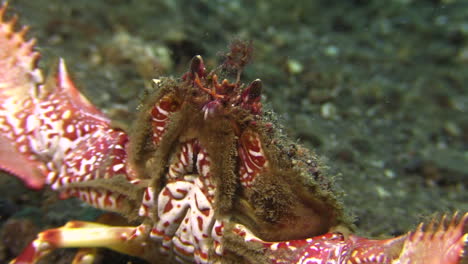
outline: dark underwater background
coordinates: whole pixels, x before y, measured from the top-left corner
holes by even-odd
[[[355,217],[357,234],[379,238],[404,234],[421,222],[443,213],[468,212],[468,0],[364,0],[333,1],[235,0],[137,0],[66,1],[62,0],[10,0],[9,14],[19,13],[21,24],[31,26],[30,35],[38,39],[37,46],[43,56],[40,65],[46,72],[56,57],[64,57],[76,83],[87,97],[123,126],[131,123],[142,92],[152,78],[169,75],[178,76],[185,71],[191,58],[200,53],[210,69],[223,59],[219,55],[236,39],[251,40],[254,46],[253,61],[242,74],[245,83],[260,77],[264,85],[264,105],[277,113],[286,133],[321,156],[329,169],[329,174],[337,176],[337,185],[345,193],[343,200],[347,211]],[[0,176],[0,264],[18,254],[21,248],[41,230],[59,226],[72,219],[93,220],[101,213],[76,200],[60,201],[52,191],[30,191],[17,179],[2,172]],[[49,258],[48,263],[69,263],[73,250],[59,250]],[[139,261],[107,252],[101,263],[139,263]]]

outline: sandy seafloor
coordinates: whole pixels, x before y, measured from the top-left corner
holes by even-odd
[[[38,49],[44,54],[40,64],[46,71],[56,57],[64,57],[80,89],[97,105],[113,118],[125,124],[131,120],[141,93],[150,79],[162,75],[179,76],[186,68],[191,57],[201,53],[209,68],[220,60],[219,55],[235,37],[254,41],[254,62],[247,67],[243,78],[246,82],[260,77],[264,84],[264,104],[278,113],[287,133],[322,156],[332,175],[339,175],[338,185],[346,194],[343,199],[348,211],[356,217],[357,233],[368,236],[383,237],[401,234],[438,213],[468,210],[468,2],[461,0],[406,0],[294,1],[272,0],[252,1],[226,0],[198,1],[150,0],[127,1],[121,0],[83,1],[45,0],[10,0],[10,11],[21,15],[20,23],[32,26],[29,35],[38,38]],[[39,230],[58,226],[71,219],[91,220],[100,213],[75,200],[59,201],[51,191],[29,192],[16,178],[2,173],[0,187],[1,263],[18,253],[20,247]],[[52,256],[47,263],[68,263],[73,251],[62,250]],[[126,257],[107,254],[101,263],[126,263]]]

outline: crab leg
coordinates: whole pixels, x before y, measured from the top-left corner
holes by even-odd
[[[340,233],[331,233],[306,239],[277,242],[268,242],[260,239],[244,226],[236,224],[233,231],[248,243],[261,244],[265,249],[265,254],[270,260],[272,264],[287,264],[291,263],[302,264],[315,264],[332,263],[336,264],[353,263],[414,264],[455,264],[459,263],[464,254],[464,249],[468,242],[468,235],[465,231],[468,223],[468,212],[460,217],[456,213],[449,221],[445,215],[440,221],[433,221],[428,225],[421,224],[416,230],[407,234],[394,238],[382,240],[375,240],[353,235],[346,236]]]
[[[55,190],[59,191],[65,196],[91,196],[84,183],[104,178],[108,179],[117,176],[124,177],[129,182],[137,179],[127,164],[127,148],[128,137],[125,132],[112,126],[110,120],[81,94],[68,73],[64,60],[60,59],[47,79],[43,78],[42,71],[36,66],[40,55],[34,48],[35,39],[26,40],[27,27],[15,32],[16,18],[6,22],[3,17],[8,4],[2,4],[0,8],[0,85],[0,155],[0,169],[11,173],[22,179],[29,187],[40,189],[47,183]]]
[[[31,264],[35,263],[41,258],[56,248],[79,248],[104,247],[126,254],[135,256],[144,257],[148,247],[146,241],[150,229],[144,225],[136,226],[111,226],[92,222],[72,221],[62,227],[41,232],[34,241],[30,243],[20,256],[10,262],[10,264]],[[92,255],[86,255],[81,258],[81,262],[75,258],[76,263],[88,263],[89,259],[93,257]]]

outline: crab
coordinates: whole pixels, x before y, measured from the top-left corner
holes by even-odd
[[[59,60],[53,73],[45,80],[37,64],[40,54],[34,50],[35,41],[26,39],[27,26],[15,31],[16,17],[6,22],[3,17],[8,5],[2,4],[0,15],[0,168],[20,178],[29,187],[39,189],[47,185],[60,194],[61,198],[75,197],[94,207],[123,215],[133,225],[119,226],[103,223],[72,221],[61,227],[43,231],[12,263],[34,263],[54,249],[73,247],[81,248],[73,263],[92,263],[97,254],[89,248],[102,247],[144,259],[151,263],[347,263],[460,263],[468,238],[466,231],[468,214],[444,217],[398,237],[382,240],[374,240],[354,235],[352,221],[335,195],[333,184],[323,171],[321,162],[315,154],[285,137],[269,113],[263,112],[261,102],[262,82],[258,79],[245,86],[240,80],[240,73],[248,58],[249,47],[240,48],[228,56],[229,64],[238,72],[236,81],[219,80],[222,73],[218,68],[208,72],[201,56],[194,56],[187,72],[180,78],[163,77],[153,80],[154,88],[148,91],[139,109],[139,114],[129,132],[112,125],[111,121],[79,92],[69,75],[63,58]]]

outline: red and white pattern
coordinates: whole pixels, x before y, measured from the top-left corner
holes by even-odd
[[[69,77],[64,63],[61,59],[53,78],[44,83],[41,71],[35,66],[40,53],[33,51],[35,40],[24,40],[27,27],[15,32],[16,17],[5,23],[3,17],[6,7],[4,3],[0,9],[0,168],[16,175],[33,188],[40,188],[46,182],[65,197],[75,196],[95,207],[117,212],[127,204],[125,213],[136,208],[133,203],[128,203],[130,196],[143,198],[138,212],[142,221],[139,226],[123,227],[84,222],[71,222],[63,227],[42,232],[13,263],[36,263],[39,258],[56,247],[105,247],[153,261],[160,261],[160,255],[151,250],[157,245],[162,252],[174,256],[179,262],[213,263],[212,253],[217,261],[232,252],[237,256],[251,258],[240,251],[254,250],[255,257],[274,264],[341,264],[372,263],[407,264],[414,263],[455,264],[459,263],[468,239],[466,231],[468,214],[447,221],[443,218],[438,224],[433,223],[402,236],[385,240],[372,240],[356,236],[332,232],[306,239],[275,242],[264,241],[243,225],[233,222],[236,217],[228,214],[219,217],[216,211],[216,187],[212,173],[214,153],[208,153],[197,137],[183,142],[168,162],[160,165],[168,169],[161,192],[155,194],[156,186],[147,186],[150,180],[138,178],[127,159],[128,137],[122,130],[112,128],[109,120],[80,94]],[[197,56],[193,59],[189,72],[183,76],[181,87],[199,87],[200,91],[179,89],[188,94],[177,97],[169,91],[151,107],[149,120],[152,134],[148,140],[158,146],[164,138],[172,116],[183,103],[197,104],[205,117],[202,122],[212,122],[227,108],[231,108],[223,118],[230,118],[236,107],[249,111],[254,119],[261,114],[261,82],[257,79],[241,92],[241,83],[219,82],[215,73],[206,73],[202,58]],[[261,129],[245,128],[231,120],[239,138],[237,159],[240,187],[248,188],[255,184],[256,176],[268,170],[269,161],[261,141]],[[236,245],[230,245],[226,235],[237,236]],[[202,96],[192,101],[199,94],[209,94],[204,100]]]
[[[151,109],[151,119],[152,133],[153,131],[152,138],[154,145],[158,145],[166,131],[168,122],[169,124],[171,114],[178,109],[177,105],[171,97],[167,96],[159,100],[159,102]]]
[[[219,256],[223,256],[225,254],[225,250],[223,244],[223,237],[225,230],[224,231],[225,226],[225,222],[229,221],[227,219],[223,219],[221,220],[216,220],[213,226],[211,236],[213,240],[213,245],[214,253]]]
[[[9,23],[0,23],[0,42],[3,53],[0,53],[0,66],[3,70],[0,74],[0,142],[2,146],[0,153],[0,167],[18,175],[34,188],[38,188],[47,182],[54,189],[61,191],[64,198],[73,195],[99,208],[114,210],[118,207],[120,194],[116,194],[111,191],[78,186],[74,183],[81,183],[100,178],[107,179],[119,175],[126,177],[128,181],[136,179],[133,174],[127,171],[127,156],[126,147],[128,140],[126,133],[110,127],[110,121],[79,92],[70,78],[63,60],[59,60],[54,76],[44,83],[41,72],[35,65],[39,54],[33,50],[34,40],[27,42],[23,39],[26,28],[17,33],[13,31],[15,19]],[[0,16],[3,16],[5,8],[1,7]]]
[[[236,224],[233,231],[243,238],[246,242],[262,244],[265,250],[265,254],[268,256],[272,264],[347,264],[370,263],[387,263],[384,258],[383,254],[364,257],[357,256],[358,250],[354,251],[355,240],[360,238],[352,236],[350,239],[346,239],[341,233],[328,233],[324,235],[305,239],[280,242],[267,242],[262,240],[257,237],[248,229],[244,225]],[[362,239],[368,241],[370,240]]]
[[[255,179],[256,176],[268,167],[268,161],[265,156],[264,152],[262,148],[261,142],[258,134],[250,131],[245,131],[241,136],[239,145],[238,150],[240,162],[239,175],[241,184],[245,187],[250,187]]]
[[[44,81],[42,73],[36,66],[40,54],[34,50],[35,40],[33,39],[28,41],[24,38],[29,28],[24,27],[18,32],[15,31],[17,17],[13,17],[10,21],[5,21],[4,16],[7,4],[3,4],[0,9],[0,117],[0,168],[16,175],[22,179],[27,185],[33,188],[41,188],[44,183],[47,170],[44,163],[35,156],[31,151],[29,144],[31,140],[25,135],[26,125],[26,119],[33,111],[36,96]]]
[[[198,145],[197,141],[193,139],[181,144],[180,150],[178,151],[174,161],[170,164],[169,169],[167,176],[168,182],[172,182],[183,179],[186,174],[193,173],[194,169],[194,153],[198,152]],[[139,210],[139,215],[142,216],[153,218],[152,212],[156,206],[156,203],[154,197],[155,196],[153,187],[147,187],[144,192],[143,199],[142,203]]]
[[[213,225],[215,221],[214,216],[214,211],[212,206],[214,198],[214,186],[212,182],[210,168],[210,159],[205,150],[201,147],[197,141],[191,141],[183,145],[181,153],[178,160],[175,164],[183,164],[185,175],[172,175],[172,181],[168,182],[160,193],[157,201],[159,222],[155,224],[151,232],[151,238],[162,242],[162,251],[174,251],[179,259],[184,260],[192,260],[198,263],[209,263],[209,252],[212,245],[212,241],[211,236],[213,232],[217,232],[219,228]],[[196,171],[194,167],[190,168],[186,165],[193,164],[186,158],[196,156]],[[198,150],[198,153],[188,153],[192,150]],[[195,172],[199,174],[190,174]]]
[[[97,208],[110,211],[118,211],[122,207],[122,203],[126,198],[124,195],[107,190],[96,189],[94,188],[86,187],[84,188],[69,188],[64,191],[64,197],[69,197],[74,196],[94,207]]]
[[[194,155],[199,152],[197,140],[193,139],[181,144],[180,151],[177,153],[175,162],[172,162],[169,167],[168,177],[168,181],[172,182],[182,178],[185,175],[194,171]]]
[[[45,161],[47,174],[46,181],[53,189],[61,191],[62,199],[71,196],[75,196],[96,207],[113,211],[117,210],[124,195],[115,193],[109,190],[75,186],[72,184],[88,182],[97,179],[108,179],[120,174],[129,181],[136,178],[126,170],[127,162],[126,146],[128,142],[128,137],[124,132],[111,128],[109,120],[103,117],[101,113],[92,106],[79,94],[75,95],[73,103],[68,96],[78,93],[68,75],[64,62],[61,59],[57,71],[55,93],[51,93],[46,100],[39,100],[34,104],[33,113],[25,118],[26,127],[24,135],[29,141],[28,150],[41,160]]]
[[[152,187],[146,187],[144,191],[142,203],[139,209],[139,215],[143,217],[148,217],[152,219],[153,219],[153,215],[151,213],[151,209],[153,209],[155,205],[154,192],[154,188]]]

